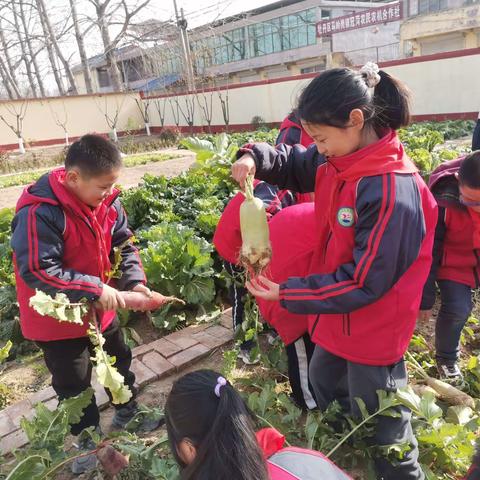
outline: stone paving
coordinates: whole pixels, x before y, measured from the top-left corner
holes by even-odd
[[[206,356],[216,349],[228,343],[233,340],[231,309],[227,309],[221,316],[219,323],[207,323],[189,326],[152,342],[137,347],[132,350],[133,358],[131,369],[136,374],[136,384],[138,388],[177,372]],[[34,406],[41,402],[51,410],[56,408],[58,402],[52,386],[30,395],[32,396],[8,407],[0,412],[0,452],[4,454],[26,445],[28,441],[26,435],[20,427],[20,422],[23,417],[30,419],[34,416]],[[109,400],[102,386],[93,378],[92,383],[99,408],[103,409],[108,406]]]

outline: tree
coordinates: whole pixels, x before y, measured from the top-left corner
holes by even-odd
[[[20,50],[21,59],[25,66],[25,70],[28,78],[30,88],[34,97],[38,97],[36,85],[35,76],[41,96],[45,97],[46,95],[42,77],[36,57],[38,56],[34,51],[33,46],[29,32],[27,19],[26,19],[22,1],[10,0],[9,6],[12,13],[13,21],[13,26],[18,38],[18,43]],[[17,10],[17,5],[19,5],[21,9]]]
[[[94,93],[91,74],[88,62],[88,57],[85,49],[84,38],[84,33],[81,32],[80,26],[80,22],[78,16],[76,5],[76,0],[69,0],[72,19],[73,24],[74,28],[76,41],[78,48],[79,53],[82,66],[82,70],[85,82],[86,89],[89,94]]]
[[[50,101],[48,101],[48,105],[52,116],[57,126],[63,129],[65,140],[65,145],[67,146],[69,145],[68,122],[68,116],[66,108],[65,102],[66,101],[62,100],[63,114],[59,114],[53,107]]]
[[[118,142],[117,128],[119,117],[119,115],[127,97],[127,95],[122,95],[120,101],[118,94],[115,98],[115,105],[113,109],[109,109],[107,97],[103,96],[95,97],[95,102],[97,106],[104,116],[106,122],[111,131],[114,142]],[[102,105],[101,101],[102,97],[104,101]]]
[[[114,91],[123,91],[123,82],[117,62],[117,49],[119,45],[124,38],[127,31],[132,22],[133,18],[144,8],[149,4],[150,0],[145,0],[129,5],[128,0],[87,0],[95,9],[96,16],[94,21],[100,32],[106,59]],[[110,34],[110,27],[113,25],[120,25],[120,30],[113,39]]]
[[[49,55],[51,54],[50,49],[52,49],[62,64],[68,81],[70,86],[69,91],[74,94],[78,93],[74,78],[69,63],[63,54],[59,46],[58,40],[51,23],[45,4],[44,0],[35,0],[39,17],[40,17],[41,22]],[[60,93],[63,94],[61,88],[63,89],[63,82],[57,80],[57,76],[55,76]],[[55,61],[55,64],[51,63],[54,70],[54,75],[58,75],[58,68]]]
[[[5,108],[12,118],[7,120],[3,115],[0,115],[0,120],[16,134],[18,142],[19,148],[19,153],[24,154],[25,152],[23,134],[23,121],[25,117],[29,101],[25,100],[21,102],[16,102],[8,104],[4,104],[4,108]]]
[[[150,130],[150,118],[149,109],[151,100],[147,98],[143,100],[144,99],[141,99],[135,98],[135,101],[144,122],[145,128],[148,137],[149,136],[151,135]]]
[[[2,75],[3,81],[7,89],[11,87],[12,93],[12,99],[14,94],[18,98],[22,97],[19,89],[14,66],[10,52],[10,46],[7,41],[6,38],[1,21],[0,22],[0,43],[5,61],[2,60],[2,65],[0,68],[5,71]],[[7,88],[7,82],[10,85]]]

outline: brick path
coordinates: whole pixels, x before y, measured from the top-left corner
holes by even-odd
[[[132,370],[136,376],[136,386],[140,388],[148,384],[177,372],[203,358],[219,347],[223,346],[233,340],[231,313],[230,308],[221,315],[219,323],[207,323],[190,326],[149,343],[137,347],[132,350],[133,355]],[[48,387],[31,395],[30,397],[8,407],[0,412],[0,452],[4,454],[26,445],[28,441],[26,435],[20,427],[20,422],[23,417],[30,419],[35,415],[34,406],[41,402],[52,411],[57,405],[56,395],[52,387]],[[102,386],[93,378],[92,383],[99,408],[103,409],[108,406],[109,400]]]

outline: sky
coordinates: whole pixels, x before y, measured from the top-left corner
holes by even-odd
[[[216,19],[222,18],[265,5],[273,3],[278,0],[177,0],[178,9],[183,8],[187,19],[189,22],[189,29],[212,21]],[[153,18],[159,18],[163,20],[174,18],[174,13],[173,0],[151,0],[149,8]]]

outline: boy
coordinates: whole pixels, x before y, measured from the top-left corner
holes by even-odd
[[[424,289],[419,320],[428,320],[431,316],[431,311],[434,304],[436,291],[435,282],[439,285],[441,296],[441,305],[436,324],[436,358],[438,371],[441,378],[456,383],[462,383],[462,375],[457,363],[459,357],[461,332],[472,311],[472,289],[479,287],[480,265],[480,150],[462,158],[442,164],[431,174],[429,186],[439,205],[439,220],[436,229],[432,269]]]
[[[12,241],[21,327],[24,337],[33,341],[42,349],[47,367],[52,375],[52,385],[60,400],[78,395],[90,386],[92,369],[90,341],[87,336],[87,320],[83,326],[58,321],[50,317],[40,315],[28,305],[37,288],[53,296],[59,292],[65,293],[73,303],[83,298],[96,303],[98,320],[105,339],[104,347],[108,354],[116,357],[116,366],[134,396],[126,405],[115,405],[116,412],[111,425],[122,429],[138,410],[135,400],[135,377],[130,368],[132,355],[122,336],[115,310],[125,305],[116,288],[107,284],[105,276],[111,267],[113,248],[124,244],[120,267],[122,274],[116,285],[119,289],[149,292],[141,263],[136,249],[128,240],[132,235],[127,225],[127,219],[118,197],[120,192],[114,186],[118,179],[122,164],[120,152],[114,144],[97,135],[85,135],[71,145],[67,152],[64,166],[44,175],[35,183],[26,188],[18,201],[12,227]],[[94,397],[78,424],[71,426],[71,434],[78,435],[87,427],[99,428],[99,413]],[[85,456],[73,463],[73,473],[83,473],[96,465],[95,456]],[[89,441],[80,435],[78,445],[80,449],[89,449]],[[155,425],[144,425],[151,429]]]

